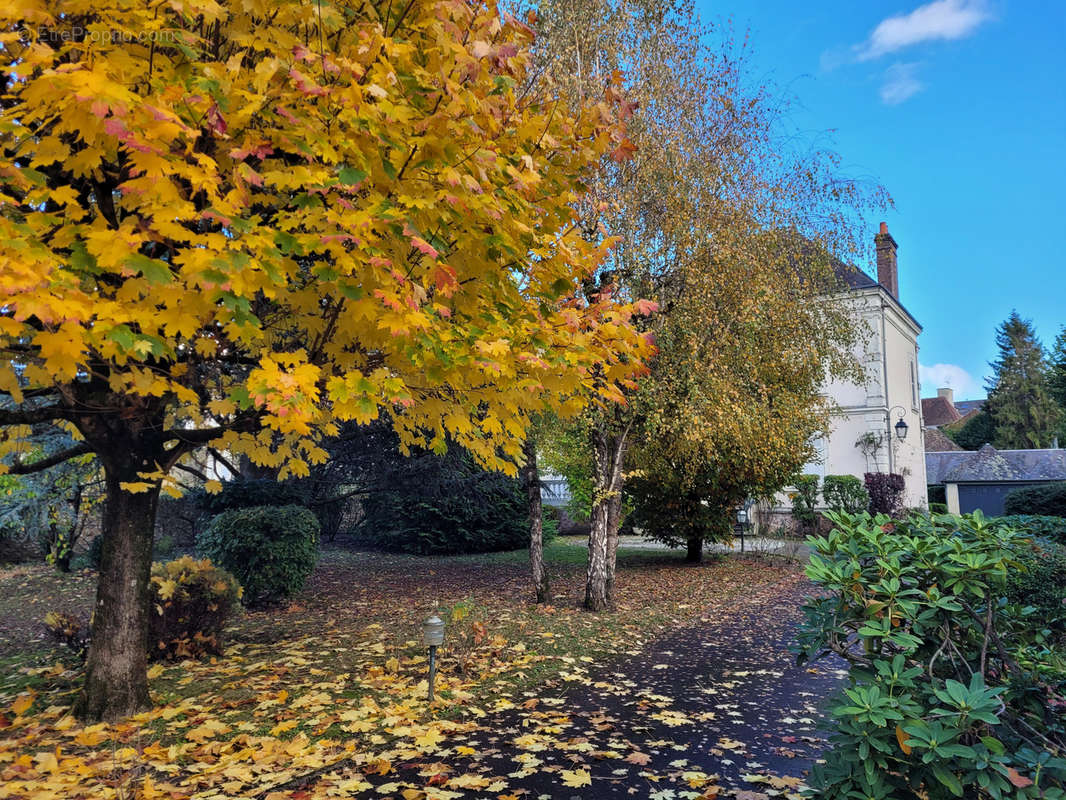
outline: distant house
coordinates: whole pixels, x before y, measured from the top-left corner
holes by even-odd
[[[964,449],[936,427],[926,427],[923,432],[923,436],[925,449],[927,455],[931,452],[942,452],[963,451]]]
[[[922,413],[918,377],[918,337],[923,328],[901,303],[899,293],[897,254],[898,245],[882,222],[880,232],[875,236],[877,281],[852,265],[838,264],[837,272],[847,288],[841,299],[849,304],[855,316],[867,326],[869,336],[859,356],[868,375],[864,384],[833,380],[824,390],[834,404],[828,436],[816,442],[817,458],[803,468],[802,472],[819,475],[848,474],[862,478],[866,472],[893,472],[905,476],[903,504],[909,507],[925,507],[927,503]],[[897,424],[902,421],[906,426],[906,437],[899,439]]]
[[[953,401],[953,390],[949,388],[939,388],[937,396],[929,398],[922,398],[921,403],[924,422],[925,427],[935,429],[959,421],[963,415]]]
[[[944,486],[948,511],[952,513],[968,513],[979,509],[987,516],[997,516],[1003,514],[1005,496],[1015,489],[1052,483],[1066,480],[1066,450],[1058,449],[1026,450],[997,450],[989,443],[976,451],[930,452],[925,453],[927,477],[931,486]]]

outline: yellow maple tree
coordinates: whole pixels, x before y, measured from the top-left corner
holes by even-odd
[[[529,416],[546,408],[575,412],[592,398],[618,399],[652,346],[630,324],[639,307],[582,290],[611,243],[582,237],[572,210],[585,190],[581,178],[603,157],[627,152],[617,87],[575,109],[525,87],[531,31],[502,15],[494,2],[347,2],[172,0],[144,3],[16,0],[1,9],[0,64],[6,87],[0,125],[0,381],[4,468],[24,473],[88,451],[97,454],[106,476],[105,545],[81,714],[90,717],[123,716],[148,705],[143,644],[152,529],[158,493],[183,457],[206,444],[298,476],[326,455],[316,442],[342,421],[389,417],[404,443],[441,448],[449,438],[468,448],[482,464],[515,472]],[[19,460],[30,424],[56,422],[78,433],[79,445],[30,465]]]

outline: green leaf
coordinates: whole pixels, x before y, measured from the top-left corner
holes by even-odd
[[[937,780],[951,791],[954,796],[963,797],[963,789],[961,783],[953,773],[938,765],[934,765],[932,768],[933,773]]]
[[[367,173],[354,167],[344,167],[339,170],[338,176],[340,183],[347,185],[355,185],[360,183],[367,177]]]
[[[127,265],[134,270],[141,273],[148,282],[154,284],[161,284],[168,283],[173,280],[173,276],[168,265],[161,261],[150,258],[142,254],[138,253],[130,256],[127,260]]]
[[[981,742],[987,747],[989,751],[997,755],[1003,755],[1005,752],[1005,747],[997,738],[988,736],[981,737]]]

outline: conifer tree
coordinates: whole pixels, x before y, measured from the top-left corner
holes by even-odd
[[[988,406],[994,426],[994,445],[1000,449],[1024,449],[1050,446],[1061,413],[1049,392],[1048,365],[1044,350],[1030,321],[1021,318],[1017,311],[1012,311],[1011,315],[996,330],[996,341],[1000,356],[991,365],[995,373],[987,385],[989,393]]]
[[[1063,325],[1048,356],[1048,389],[1059,410],[1059,422],[1057,433],[1060,443],[1066,442],[1066,325]]]

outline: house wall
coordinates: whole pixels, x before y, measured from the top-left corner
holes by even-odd
[[[849,292],[841,301],[850,305],[852,314],[864,323],[867,336],[857,353],[866,370],[866,380],[863,384],[838,380],[827,383],[824,392],[835,405],[830,421],[829,435],[818,446],[821,463],[810,463],[803,471],[821,475],[850,474],[861,478],[867,472],[898,472],[905,479],[904,506],[927,507],[926,471],[917,365],[919,328],[881,288],[873,288]],[[909,427],[906,440],[898,441],[893,427],[901,415]],[[865,434],[880,443],[867,454],[856,444]],[[778,507],[789,507],[787,498],[782,496]]]
[[[959,514],[960,510],[959,489],[958,484],[950,483],[945,485],[946,504],[949,513],[954,514]]]

